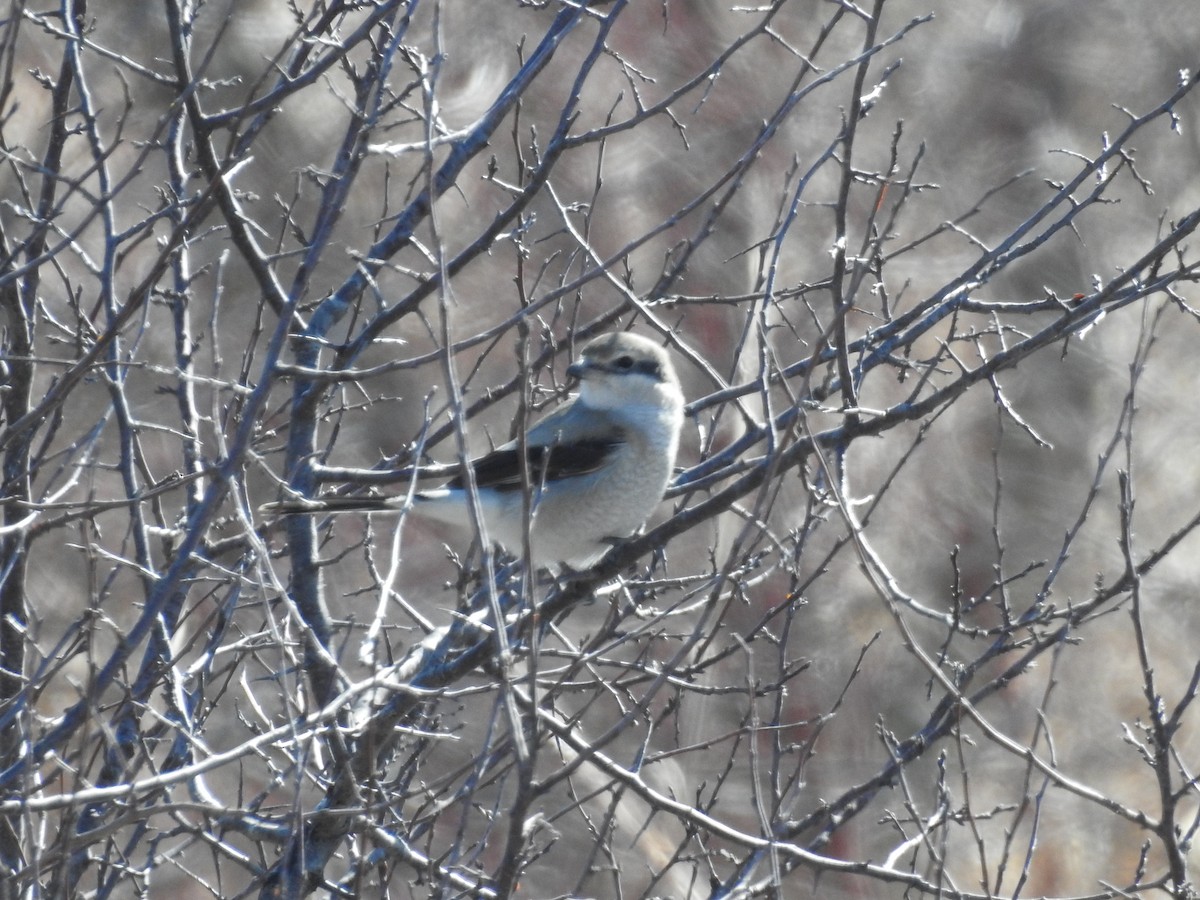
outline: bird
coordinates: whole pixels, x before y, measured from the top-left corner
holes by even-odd
[[[672,477],[684,419],[684,394],[668,352],[652,339],[630,332],[610,332],[586,342],[566,373],[578,383],[578,394],[532,426],[525,435],[526,465],[521,464],[521,442],[513,440],[468,463],[486,536],[512,555],[522,557],[528,536],[530,560],[536,569],[583,571],[597,564],[613,545],[635,534],[655,512]],[[440,487],[415,493],[412,511],[425,518],[462,527],[471,527],[468,473],[464,471]],[[262,506],[266,513],[293,514],[401,511],[407,497],[338,497],[284,500]],[[522,485],[531,486],[528,523]]]

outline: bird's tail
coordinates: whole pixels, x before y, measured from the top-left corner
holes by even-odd
[[[291,515],[332,514],[354,512],[368,512],[395,511],[399,509],[398,498],[392,497],[346,496],[333,496],[310,500],[294,498],[266,503],[260,506],[260,512],[266,515],[275,515],[284,516]]]

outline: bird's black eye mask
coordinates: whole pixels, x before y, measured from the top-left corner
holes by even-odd
[[[660,364],[656,361],[652,359],[648,359],[642,361],[636,365],[637,371],[652,377],[658,380],[662,380],[662,370]]]
[[[629,355],[622,355],[613,360],[609,367],[613,370],[620,372],[635,372],[649,376],[661,381],[662,375],[661,367],[655,359],[647,359],[637,360]]]

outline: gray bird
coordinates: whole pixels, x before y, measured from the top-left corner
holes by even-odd
[[[682,426],[684,401],[676,373],[665,350],[647,338],[629,333],[612,333],[589,341],[566,372],[580,382],[577,396],[532,426],[526,436],[528,481],[531,485],[532,522],[525,522],[519,443],[513,440],[471,463],[486,536],[514,555],[521,555],[528,533],[532,563],[541,569],[564,564],[577,571],[596,564],[614,542],[635,534],[656,509],[671,478]],[[438,488],[417,493],[413,511],[427,518],[459,526],[471,526],[466,473]],[[313,501],[284,501],[265,505],[262,511],[285,514],[400,510],[406,498],[337,497]]]

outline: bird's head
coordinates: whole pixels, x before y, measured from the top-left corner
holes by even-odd
[[[631,333],[618,332],[601,336],[583,346],[576,360],[567,370],[568,374],[579,381],[579,401],[591,408],[617,411],[630,406],[650,406],[672,410],[682,407],[682,395],[678,380],[667,351],[650,339]]]

